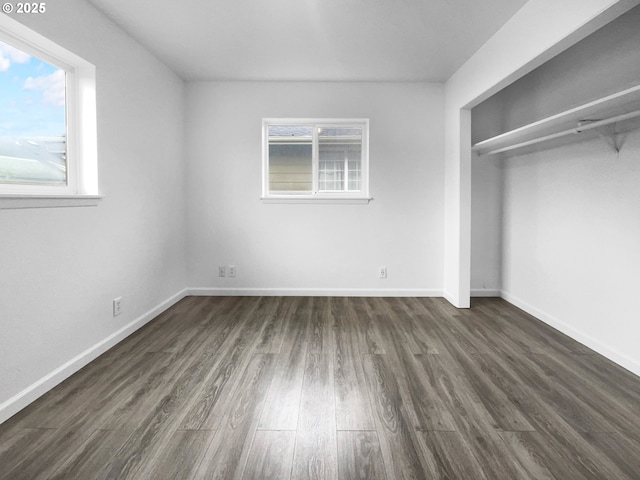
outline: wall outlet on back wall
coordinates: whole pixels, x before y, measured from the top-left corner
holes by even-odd
[[[236,277],[236,271],[237,273],[236,266],[234,265],[231,265],[227,266],[219,266],[218,269],[218,276],[221,277]]]
[[[113,317],[115,317],[121,314],[122,312],[122,297],[118,297],[114,299],[113,300],[112,304],[113,310]]]
[[[378,278],[382,279],[387,278],[387,267],[385,266],[378,266]]]

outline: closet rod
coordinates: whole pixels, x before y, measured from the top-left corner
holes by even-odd
[[[491,150],[480,154],[482,156],[496,154],[531,145],[550,140],[572,134],[578,134],[583,132],[589,130],[617,122],[622,121],[640,116],[640,110],[634,111],[606,119],[592,122],[578,126],[578,127],[541,137],[511,145],[504,147]]]

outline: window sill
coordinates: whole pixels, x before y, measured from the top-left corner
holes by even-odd
[[[38,195],[0,194],[0,209],[17,209],[40,208],[55,208],[78,207],[88,207],[97,206],[103,197],[102,195]]]
[[[309,197],[287,196],[283,196],[281,197],[262,197],[261,201],[266,204],[367,204],[373,199],[370,197],[351,197],[333,198]]]

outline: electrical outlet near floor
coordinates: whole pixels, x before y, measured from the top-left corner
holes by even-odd
[[[234,265],[229,265],[228,268],[228,276],[231,277],[236,277],[236,266]]]
[[[385,266],[379,266],[378,269],[378,277],[382,279],[387,278],[387,267]]]
[[[113,316],[115,317],[121,314],[122,312],[122,297],[118,297],[118,298],[113,299]]]

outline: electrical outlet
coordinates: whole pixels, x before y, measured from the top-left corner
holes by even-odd
[[[221,277],[225,277],[226,275],[226,267],[222,266],[219,266],[218,269],[218,276]]]
[[[228,276],[231,277],[236,277],[236,266],[234,265],[229,265],[228,268]]]
[[[379,266],[378,269],[378,277],[382,279],[387,278],[387,267],[385,266]]]
[[[113,316],[115,317],[121,314],[122,312],[122,297],[118,297],[118,298],[113,299]]]

